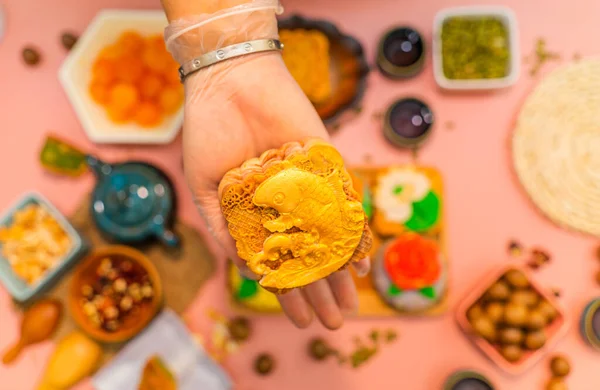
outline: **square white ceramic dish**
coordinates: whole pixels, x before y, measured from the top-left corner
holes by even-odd
[[[509,8],[497,6],[466,6],[443,9],[437,13],[434,20],[433,35],[433,48],[432,46],[433,57],[434,77],[437,83],[441,88],[451,90],[488,90],[505,88],[515,84],[519,77],[521,57],[517,21],[513,11]],[[510,55],[509,73],[504,78],[490,79],[472,79],[474,80],[449,79],[444,75],[443,66],[441,33],[443,24],[448,18],[459,17],[481,18],[482,17],[491,16],[499,18],[506,26],[508,33],[508,40]]]
[[[164,119],[161,125],[150,129],[143,128],[134,124],[127,124],[119,125],[111,122],[102,106],[94,102],[89,93],[88,88],[92,74],[91,70],[94,61],[99,52],[106,46],[116,41],[124,31],[131,30],[136,31],[143,35],[163,34],[167,23],[166,17],[162,11],[144,10],[103,10],[97,14],[84,33],[80,38],[59,70],[59,79],[88,137],[95,143],[128,144],[164,144],[169,143],[177,136],[183,121],[183,106],[174,114]]]
[[[72,248],[56,266],[50,269],[33,285],[28,284],[15,273],[7,259],[2,256],[2,244],[0,244],[0,280],[15,300],[20,302],[24,302],[36,297],[45,290],[61,277],[65,271],[69,269],[73,264],[83,256],[88,248],[86,243],[81,236],[61,213],[45,198],[41,194],[34,192],[29,192],[21,198],[2,215],[0,217],[0,227],[10,226],[13,221],[14,213],[31,204],[38,204],[44,207],[60,225],[71,239],[72,244]]]

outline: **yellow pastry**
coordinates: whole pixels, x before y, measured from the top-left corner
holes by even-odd
[[[269,150],[259,157],[247,161],[239,168],[233,169],[224,176],[219,187],[222,211],[227,221],[229,230],[237,245],[238,255],[245,260],[252,271],[261,277],[260,285],[274,292],[283,292],[289,289],[305,286],[343,268],[346,264],[366,257],[371,247],[372,239],[365,214],[339,152],[331,145],[321,140],[313,139],[304,143],[294,142],[283,145],[280,149]]]
[[[285,44],[285,48],[282,52],[283,59],[288,69],[296,81],[300,86],[311,102],[317,104],[323,102],[331,96],[332,91],[330,69],[329,41],[326,35],[317,30],[307,30],[303,29],[285,30],[279,32],[281,42]]]

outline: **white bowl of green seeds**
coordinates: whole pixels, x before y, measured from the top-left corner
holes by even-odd
[[[487,90],[505,88],[515,84],[519,77],[520,71],[520,52],[519,37],[516,17],[511,9],[504,7],[480,6],[482,7],[457,7],[444,9],[438,12],[434,20],[433,43],[433,54],[434,76],[437,83],[442,89],[457,90]]]

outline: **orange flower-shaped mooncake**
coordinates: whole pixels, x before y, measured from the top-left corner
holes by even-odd
[[[347,264],[366,257],[372,244],[372,236],[358,195],[353,188],[351,179],[344,166],[342,157],[334,147],[321,140],[313,139],[303,143],[295,142],[285,144],[281,148],[267,151],[259,157],[246,161],[241,167],[229,171],[222,180],[219,187],[222,211],[227,221],[230,234],[235,239],[239,256],[246,261],[250,269],[261,277],[260,284],[271,291],[280,292],[307,285],[343,268]]]

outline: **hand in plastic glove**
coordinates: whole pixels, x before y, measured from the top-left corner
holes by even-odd
[[[237,255],[235,244],[227,229],[225,220],[221,212],[217,190],[219,182],[227,171],[242,164],[246,160],[259,155],[266,150],[279,147],[286,142],[302,140],[307,137],[318,137],[328,140],[328,134],[314,108],[287,70],[278,52],[252,55],[218,64],[190,77],[186,82],[186,101],[183,145],[186,176],[199,208],[211,230],[226,252],[246,275],[253,275],[242,260]],[[343,322],[342,312],[351,312],[356,310],[358,303],[356,288],[348,269],[335,273],[302,289],[295,289],[278,297],[284,312],[299,327],[307,327],[310,323],[314,312],[325,326],[331,329],[339,328]],[[369,268],[369,259],[353,264],[358,273],[364,276]]]

